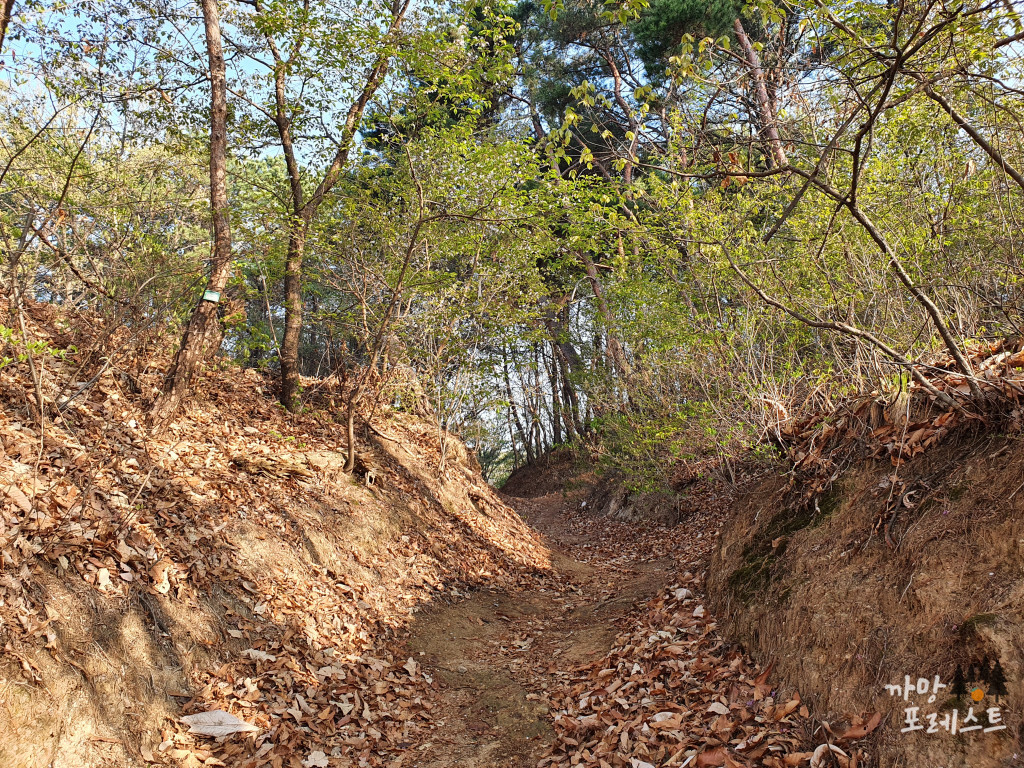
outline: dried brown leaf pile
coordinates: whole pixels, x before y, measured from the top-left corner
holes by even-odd
[[[895,467],[944,440],[956,429],[973,424],[984,424],[997,417],[1019,426],[1024,422],[1024,353],[1017,344],[1002,342],[971,349],[967,355],[983,399],[973,398],[967,377],[957,369],[951,357],[937,359],[932,364],[917,366],[918,370],[934,389],[950,397],[957,407],[944,406],[919,381],[913,380],[901,391],[886,397],[877,392],[850,397],[830,407],[813,406],[803,415],[783,420],[777,429],[794,467],[805,474],[821,478],[821,485],[834,478],[840,466],[854,451],[863,448],[870,457],[888,457]]]
[[[814,750],[824,743],[835,744],[837,764],[850,768],[864,757],[854,743],[872,732],[880,722],[850,718],[858,727],[834,735],[827,724],[814,722],[798,693],[774,690],[769,669],[762,670],[721,635],[715,618],[703,605],[702,570],[717,535],[717,516],[713,506],[675,526],[636,525],[589,517],[578,510],[569,516],[568,530],[594,543],[581,544],[575,555],[592,563],[611,566],[673,558],[679,579],[632,614],[606,656],[566,673],[550,668],[560,683],[548,693],[557,738],[537,768],[592,766],[596,768],[652,768],[656,766],[765,766],[772,768],[813,764]]]
[[[693,590],[698,580],[689,572],[647,607],[647,615],[630,632],[620,635],[609,655],[589,666],[557,704],[558,745],[539,766],[584,765],[611,766],[680,765],[695,757],[699,766],[773,764],[770,758],[797,752],[806,737],[797,730],[793,720],[799,716],[799,696],[778,702],[768,684],[755,682],[758,674],[735,648],[728,647]]]
[[[33,372],[25,359],[0,369],[0,646],[33,683],[41,682],[35,653],[84,670],[89,664],[78,648],[63,643],[63,617],[44,587],[55,578],[100,606],[148,606],[152,638],[197,663],[183,666],[189,690],[159,693],[182,696],[184,714],[221,709],[260,729],[219,742],[187,732],[185,724],[170,720],[140,756],[150,762],[239,766],[386,765],[431,715],[423,694],[431,684],[415,663],[388,655],[388,642],[425,601],[454,598],[485,582],[515,589],[549,564],[540,540],[473,472],[463,448],[443,463],[436,428],[407,415],[379,413],[360,441],[362,480],[343,474],[344,429],[323,410],[288,416],[273,401],[267,381],[255,371],[230,368],[209,371],[196,382],[197,402],[156,438],[144,427],[146,410],[169,359],[157,356],[134,375],[113,351],[106,364],[76,352],[104,333],[115,350],[119,332],[37,308],[28,317],[30,338],[68,352],[64,360],[39,355]],[[170,614],[194,621],[163,621]],[[192,656],[180,650],[202,648]]]

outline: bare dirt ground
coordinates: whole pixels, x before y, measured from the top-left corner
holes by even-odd
[[[513,593],[483,590],[462,603],[425,611],[413,625],[407,651],[434,680],[440,704],[433,714],[435,727],[429,741],[410,750],[401,764],[429,768],[533,768],[553,736],[544,695],[574,668],[596,660],[608,651],[624,619],[636,603],[652,597],[673,579],[672,559],[641,561],[602,557],[586,535],[574,535],[566,528],[561,514],[568,503],[560,493],[536,498],[507,500],[542,534],[551,550],[555,574],[535,591]]]

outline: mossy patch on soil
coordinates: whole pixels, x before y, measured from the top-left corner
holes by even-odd
[[[735,596],[747,604],[780,577],[782,571],[781,562],[791,536],[801,530],[817,526],[840,507],[842,497],[840,489],[834,484],[830,489],[816,498],[793,506],[786,506],[763,527],[755,532],[743,550],[743,564],[729,575],[728,582],[730,589]],[[789,594],[788,590],[777,597],[784,599]]]
[[[869,762],[882,768],[933,768],[937,765],[970,765],[974,768],[1009,766],[1024,737],[1018,702],[1024,699],[1024,663],[1021,656],[1024,589],[1024,496],[1017,490],[1024,475],[1024,452],[1019,441],[987,435],[969,441],[949,442],[895,469],[886,462],[863,461],[851,467],[831,491],[799,510],[792,501],[806,485],[793,484],[788,476],[767,477],[744,494],[726,523],[709,570],[709,606],[720,615],[728,636],[765,661],[776,661],[776,685],[794,685],[820,718],[835,723],[852,712],[882,712],[886,719],[875,735]],[[985,740],[935,734],[915,740],[900,731],[905,701],[891,697],[881,684],[902,681],[906,674],[949,682],[957,666],[966,667],[985,657],[999,659],[1007,680],[1003,717],[1008,730]],[[919,701],[923,714],[963,712],[974,702],[945,696]],[[881,535],[880,525],[898,502],[898,528],[889,542]]]
[[[998,614],[992,613],[979,613],[968,618],[959,626],[959,635],[964,640],[969,640],[979,633],[980,628],[994,625],[999,619]]]

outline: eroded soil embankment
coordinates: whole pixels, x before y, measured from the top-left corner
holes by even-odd
[[[171,361],[167,354],[139,355],[126,328],[34,304],[25,317],[31,337],[62,351],[63,366],[43,366],[33,378],[23,366],[0,367],[0,766],[15,768],[140,768],[147,765],[228,765],[234,768],[312,764],[388,766],[405,743],[418,741],[423,682],[389,653],[418,608],[484,587],[511,589],[547,569],[547,552],[526,524],[483,482],[478,465],[461,442],[412,414],[374,407],[359,418],[356,473],[345,472],[347,431],[330,416],[345,386],[332,379],[309,388],[302,414],[281,411],[263,374],[220,363],[205,370],[194,400],[157,434],[145,428],[151,404]],[[191,732],[183,717],[222,709],[248,724],[247,735],[219,740]],[[71,374],[91,385],[42,422],[31,406],[38,395],[51,405],[66,399]],[[95,351],[123,345],[130,351],[114,363]]]
[[[781,679],[797,684],[814,713],[834,724],[854,713],[881,712],[883,722],[872,738],[879,766],[991,768],[1021,764],[1024,697],[1024,455],[1019,438],[985,435],[942,445],[894,468],[890,461],[860,462],[824,494],[808,497],[784,479],[773,478],[749,490],[724,528],[709,570],[708,596],[731,637],[743,643],[760,661],[772,660]],[[883,685],[903,682],[906,675],[951,683],[958,665],[969,678],[984,660],[1001,665],[1006,690],[996,699],[991,681],[967,679],[968,689],[978,686],[984,695],[978,702],[946,695],[931,703],[926,695],[909,702],[889,694]],[[907,723],[905,708],[916,704],[921,722],[936,713],[940,722],[954,708],[962,719],[970,706],[985,719],[989,708],[997,706],[1001,719],[990,732],[951,734],[949,727],[900,733]]]

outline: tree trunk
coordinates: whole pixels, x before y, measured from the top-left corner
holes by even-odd
[[[382,353],[386,346],[390,325],[397,312],[401,310],[401,297],[409,267],[425,221],[425,206],[422,186],[414,174],[413,178],[417,186],[419,205],[418,218],[410,234],[403,261],[390,299],[385,309],[380,326],[371,343],[369,360],[360,375],[349,398],[348,409],[348,434],[349,444],[345,471],[351,473],[355,467],[354,419],[355,411],[375,372]],[[438,408],[442,407],[439,401]]]
[[[524,428],[517,409],[514,398],[510,380],[507,355],[504,348],[502,349],[503,361],[503,370],[504,378],[509,405],[509,409],[510,415],[514,420],[515,427],[525,451],[527,463],[532,464],[534,459],[531,443],[527,436],[527,432]],[[513,437],[513,450],[515,450],[515,441]]]
[[[617,369],[622,377],[628,380],[632,375],[632,369],[626,358],[624,351],[613,331],[614,325],[614,318],[604,297],[600,284],[596,265],[586,255],[581,253],[580,256],[583,262],[599,310],[605,323],[606,354],[610,361]]]
[[[348,445],[348,452],[346,458],[346,463],[344,468],[347,473],[352,473],[355,468],[356,453],[355,446],[355,419],[357,403],[354,399],[350,399],[347,407],[346,430]]]
[[[14,0],[3,0],[3,2],[0,19],[0,53],[2,53],[4,42],[9,23],[13,15]]]
[[[341,178],[365,109],[383,82],[388,72],[392,54],[390,45],[381,51],[365,76],[361,89],[348,109],[334,156],[319,183],[308,199],[304,199],[299,168],[294,150],[286,91],[286,73],[287,63],[273,38],[268,36],[267,40],[275,63],[275,113],[273,118],[285,157],[291,190],[293,215],[289,228],[289,242],[285,280],[285,329],[281,346],[281,402],[291,413],[299,409],[299,351],[303,320],[302,281],[302,263],[310,226],[323,202]],[[412,0],[396,0],[391,9],[392,16],[385,34],[386,39],[394,38],[401,28]],[[298,56],[298,48],[290,56]]]
[[[543,355],[544,363],[548,376],[551,392],[552,424],[553,444],[557,445],[562,442],[562,415],[559,388],[559,381],[557,351],[553,344],[549,361],[548,355]]]
[[[562,391],[564,407],[563,412],[568,411],[569,415],[566,422],[572,437],[584,434],[585,430],[580,418],[579,400],[578,395],[571,381],[565,359],[560,357],[557,360],[561,374]]]
[[[737,17],[734,21],[733,25],[735,33],[746,58],[753,82],[755,99],[758,109],[761,127],[769,146],[774,166],[780,168],[789,164],[784,151],[777,127],[776,117],[768,93],[764,74],[757,51],[753,46],[743,27],[741,20]]]
[[[563,380],[567,395],[571,406],[570,410],[574,423],[575,429],[582,435],[582,426],[579,421],[579,408],[578,397],[572,382],[574,378],[586,376],[586,366],[569,337],[568,329],[569,325],[569,307],[561,306],[556,312],[546,311],[544,318],[544,322],[550,333],[557,359],[563,364]]]
[[[513,455],[513,469],[519,466],[519,460],[518,445],[516,441],[516,436],[514,428],[512,424],[511,412],[507,409],[506,416],[507,426],[509,433],[511,448]]]
[[[211,272],[206,292],[193,313],[151,416],[152,423],[156,426],[172,417],[189,389],[193,376],[203,362],[216,351],[222,338],[218,315],[218,300],[206,298],[212,293],[219,295],[223,292],[231,273],[231,240],[226,181],[227,131],[227,101],[226,70],[221,38],[218,0],[201,0],[210,69],[211,95],[210,124],[210,187],[213,233]]]
[[[533,433],[535,454],[539,458],[544,455],[546,448],[546,437],[543,422],[545,413],[545,402],[540,382],[540,364],[538,350],[538,343],[533,343],[532,348],[533,365],[531,366],[532,382],[529,405],[531,416],[531,428]]]
[[[559,303],[556,311],[547,310],[544,315],[544,322],[550,333],[551,337],[559,352],[567,362],[572,376],[580,375],[584,372],[585,366],[578,352],[572,343],[568,331],[569,320],[567,307]]]
[[[302,287],[302,267],[306,238],[306,229],[303,219],[293,223],[289,239],[284,286],[285,290],[285,326],[280,351],[281,374],[282,380],[281,402],[289,412],[297,412],[299,405],[299,350],[301,337],[303,314]]]

